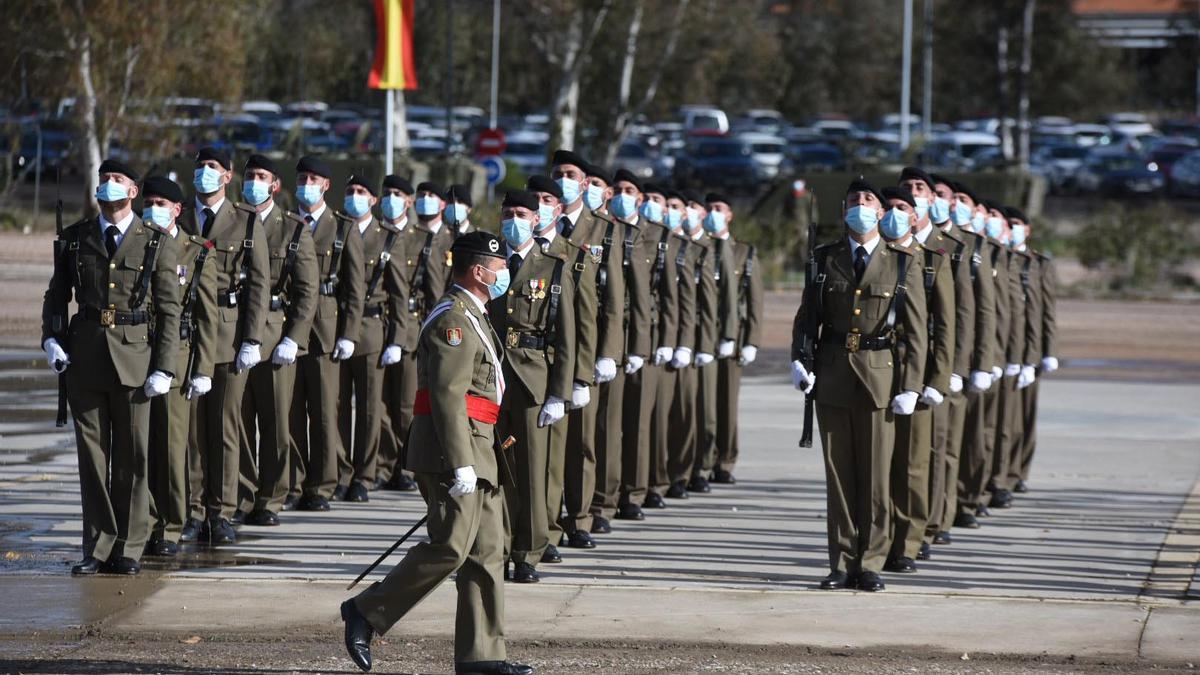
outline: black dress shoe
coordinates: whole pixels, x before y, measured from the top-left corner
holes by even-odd
[[[528,665],[504,661],[483,661],[479,662],[464,662],[455,664],[455,675],[530,675],[534,672],[534,668]]]
[[[641,507],[635,504],[629,503],[619,505],[616,515],[617,519],[642,521],[640,520],[644,520],[644,514]]]
[[[357,502],[364,503],[369,501],[369,496],[366,487],[361,483],[355,482],[347,489],[343,500],[350,502]]]
[[[594,549],[596,545],[594,538],[587,532],[580,530],[575,530],[567,533],[567,546],[572,548],[589,549]]]
[[[821,581],[820,588],[827,590],[835,590],[847,588],[850,584],[849,577],[846,572],[840,571],[834,571]]]
[[[876,592],[885,590],[886,586],[878,573],[870,571],[864,571],[859,576],[857,582],[857,588],[862,591],[869,592]]]
[[[222,518],[212,518],[207,523],[207,536],[202,539],[213,545],[224,545],[236,543],[236,531],[229,520]]]
[[[364,671],[370,671],[372,664],[372,657],[370,649],[370,644],[374,634],[373,628],[350,599],[341,604],[341,615],[345,624],[344,637],[344,643],[350,657],[359,668]]]
[[[901,556],[887,561],[884,566],[884,570],[890,572],[906,574],[915,573],[918,571],[913,559],[905,556]]]
[[[398,472],[391,477],[385,486],[385,489],[397,491],[414,491],[418,489],[416,482],[410,477],[400,472]]]
[[[711,493],[711,488],[708,481],[702,476],[693,476],[687,487],[688,492],[707,493]]]
[[[141,570],[139,562],[131,558],[125,557],[120,557],[113,561],[109,561],[104,567],[102,571],[108,574],[136,576]]]
[[[541,563],[561,563],[563,559],[559,553],[556,546],[552,545],[548,545],[541,558]]]
[[[933,544],[938,545],[948,545],[952,544],[952,537],[950,532],[943,531],[936,534],[933,539]]]
[[[536,570],[532,564],[525,562],[518,562],[515,565],[512,575],[512,581],[516,583],[534,583],[539,582],[540,578]]]
[[[200,520],[193,518],[188,518],[185,523],[180,535],[180,542],[193,542],[197,540],[203,527]]]
[[[1019,480],[1014,488],[1014,492],[1018,493],[1023,494],[1028,492],[1028,486],[1023,480]]]
[[[316,494],[312,494],[301,497],[296,506],[296,509],[302,511],[329,511],[331,507],[328,500]]]
[[[917,560],[929,560],[931,556],[931,547],[929,542],[923,541],[917,555]]]
[[[975,515],[977,518],[982,517],[990,517],[991,514],[986,505],[980,505],[976,507]]]
[[[677,481],[669,487],[666,493],[666,497],[673,499],[687,499],[688,495],[687,486],[685,481]]]
[[[84,576],[97,574],[100,570],[102,566],[102,562],[93,556],[87,556],[79,563],[73,566],[71,570],[72,575],[79,576]]]
[[[955,517],[954,526],[957,527],[971,529],[980,529],[980,524],[974,515],[969,513],[960,513]]]
[[[156,556],[155,551],[159,542],[162,541],[161,537],[156,536],[152,536],[146,543],[143,548],[143,556]]]
[[[593,534],[607,534],[612,532],[610,521],[604,517],[598,516],[594,516],[590,531]]]
[[[279,526],[279,520],[276,514],[267,509],[255,509],[246,516],[245,521],[246,525],[265,527]]]
[[[339,484],[335,489],[332,494],[331,499],[334,501],[344,501],[348,492],[348,486],[341,485]]]
[[[647,495],[643,503],[643,507],[648,508],[665,509],[667,506],[662,496],[652,491],[647,493]]]
[[[989,502],[989,507],[1005,509],[1012,507],[1013,497],[1013,493],[1007,490],[1002,489],[994,492]]]
[[[719,469],[714,471],[712,481],[713,483],[731,485],[736,484],[736,480],[731,472]]]
[[[178,554],[179,548],[177,543],[167,540],[158,540],[156,544],[153,555],[161,557],[174,557]]]
[[[290,511],[296,509],[299,501],[300,501],[300,496],[295,494],[289,494],[284,500],[281,511]]]
[[[241,509],[236,509],[230,521],[230,523],[235,526],[240,526],[244,524],[246,515],[246,512]]]

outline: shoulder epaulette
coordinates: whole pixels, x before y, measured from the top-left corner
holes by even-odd
[[[841,243],[836,241],[817,245],[814,250],[831,249]]]
[[[249,213],[256,213],[255,208],[247,203],[234,202],[234,207],[239,210]]]
[[[333,216],[337,219],[348,222],[354,222],[354,219],[347,214],[337,211],[332,211]]]
[[[68,229],[70,230],[86,223],[94,219],[92,218],[84,217],[71,224],[64,227],[63,229],[64,235]]]
[[[305,223],[305,220],[297,214],[293,212],[285,210],[282,210],[283,218],[291,220],[297,223]]]
[[[199,235],[187,234],[187,239],[193,243],[201,246],[205,246],[209,241]]]
[[[888,242],[887,245],[888,249],[909,255],[914,255],[914,250],[902,246],[897,243],[893,242]]]

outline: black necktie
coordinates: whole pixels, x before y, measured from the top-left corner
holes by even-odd
[[[562,235],[569,238],[573,232],[575,225],[567,216],[562,216],[560,221],[562,225],[561,232]]]
[[[515,277],[519,271],[521,266],[523,263],[523,259],[519,254],[513,253],[508,260],[508,266],[512,277]]]
[[[117,238],[120,232],[119,228],[114,225],[109,225],[105,231],[105,247],[110,260],[114,257],[118,247]]]
[[[206,239],[209,238],[210,231],[215,215],[211,208],[205,208],[203,211],[204,222],[203,223],[201,236]]]
[[[856,249],[854,262],[853,264],[856,277],[856,281],[861,281],[866,269],[867,264],[866,255],[867,253],[865,247],[860,245]]]

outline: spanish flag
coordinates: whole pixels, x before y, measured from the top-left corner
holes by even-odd
[[[413,53],[413,32],[414,0],[375,0],[376,28],[377,37],[374,61],[369,75],[368,86],[372,88],[414,90],[418,88]]]

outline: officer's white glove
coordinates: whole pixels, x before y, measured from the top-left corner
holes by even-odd
[[[162,371],[156,370],[146,380],[143,387],[145,395],[150,398],[168,393],[170,389],[170,385],[173,378],[169,375]]]
[[[674,350],[673,358],[670,363],[671,367],[677,370],[685,368],[692,363],[692,349],[685,347],[679,347]]]
[[[985,391],[991,387],[994,376],[993,372],[983,371],[973,371],[970,376],[970,391],[977,393]]]
[[[1004,371],[998,366],[993,367],[991,372],[992,376],[992,383],[999,381],[1002,376]]]
[[[734,353],[735,345],[734,341],[730,340],[722,340],[718,346],[718,358],[722,358],[722,359],[731,357]]]
[[[51,337],[46,339],[43,344],[43,347],[47,357],[48,364],[55,373],[60,374],[64,372],[69,364],[69,358],[56,339]]]
[[[331,354],[331,358],[335,361],[340,361],[351,358],[355,349],[355,343],[345,338],[340,338],[336,341],[334,349]]]
[[[1015,376],[1019,374],[1021,369],[1021,364],[1016,364],[1011,363],[1006,365],[1004,371],[1004,377],[1010,377]]]
[[[1047,356],[1042,359],[1042,368],[1046,374],[1052,373],[1059,368],[1059,362],[1057,358],[1052,356]]]
[[[453,498],[461,497],[472,493],[476,490],[478,478],[472,465],[454,469],[454,483],[449,491],[449,496]]]
[[[595,379],[598,384],[610,382],[616,377],[617,373],[615,360],[611,358],[605,357],[597,360],[594,370]]]
[[[655,352],[653,361],[653,365],[660,366],[669,362],[673,357],[674,351],[674,347],[658,347]]]
[[[237,372],[241,372],[249,369],[258,364],[261,360],[261,354],[259,345],[247,342],[243,342],[236,358],[235,367]]]
[[[963,390],[964,384],[963,379],[960,375],[952,374],[950,378],[949,387],[951,393],[959,393]]]
[[[209,392],[212,387],[212,382],[211,378],[207,376],[198,375],[191,378],[190,382],[186,385],[185,395],[188,400],[201,396]]]
[[[893,398],[891,408],[894,413],[898,415],[911,415],[914,411],[919,398],[918,393],[913,391],[904,391]]]
[[[581,409],[586,407],[590,402],[590,386],[576,382],[573,386],[571,402],[572,409]]]
[[[815,374],[809,373],[799,359],[791,362],[792,379],[794,388],[802,391],[807,394],[811,391],[816,379]]]
[[[402,348],[398,345],[388,345],[382,353],[380,361],[382,366],[389,366],[399,362],[402,356]]]
[[[273,352],[272,357],[272,362],[277,365],[289,365],[295,363],[298,350],[298,345],[288,337],[284,337],[276,347]]]
[[[1031,365],[1025,365],[1020,368],[1020,371],[1018,376],[1017,387],[1019,389],[1023,389],[1034,383],[1036,376],[1035,366]]]
[[[643,367],[644,363],[643,357],[635,355],[628,355],[626,358],[626,363],[624,369],[625,375],[631,375],[635,373]]]
[[[744,366],[751,364],[755,361],[757,353],[757,347],[753,345],[744,345],[741,350],[739,360],[739,365]]]
[[[939,391],[932,387],[925,386],[919,400],[920,402],[932,407],[942,404],[944,400],[944,396]]]
[[[543,405],[538,418],[538,427],[543,428],[551,425],[559,421],[566,415],[565,400],[555,396],[549,396]]]
[[[697,367],[703,367],[712,363],[716,359],[711,353],[699,352],[695,355],[695,363]]]

